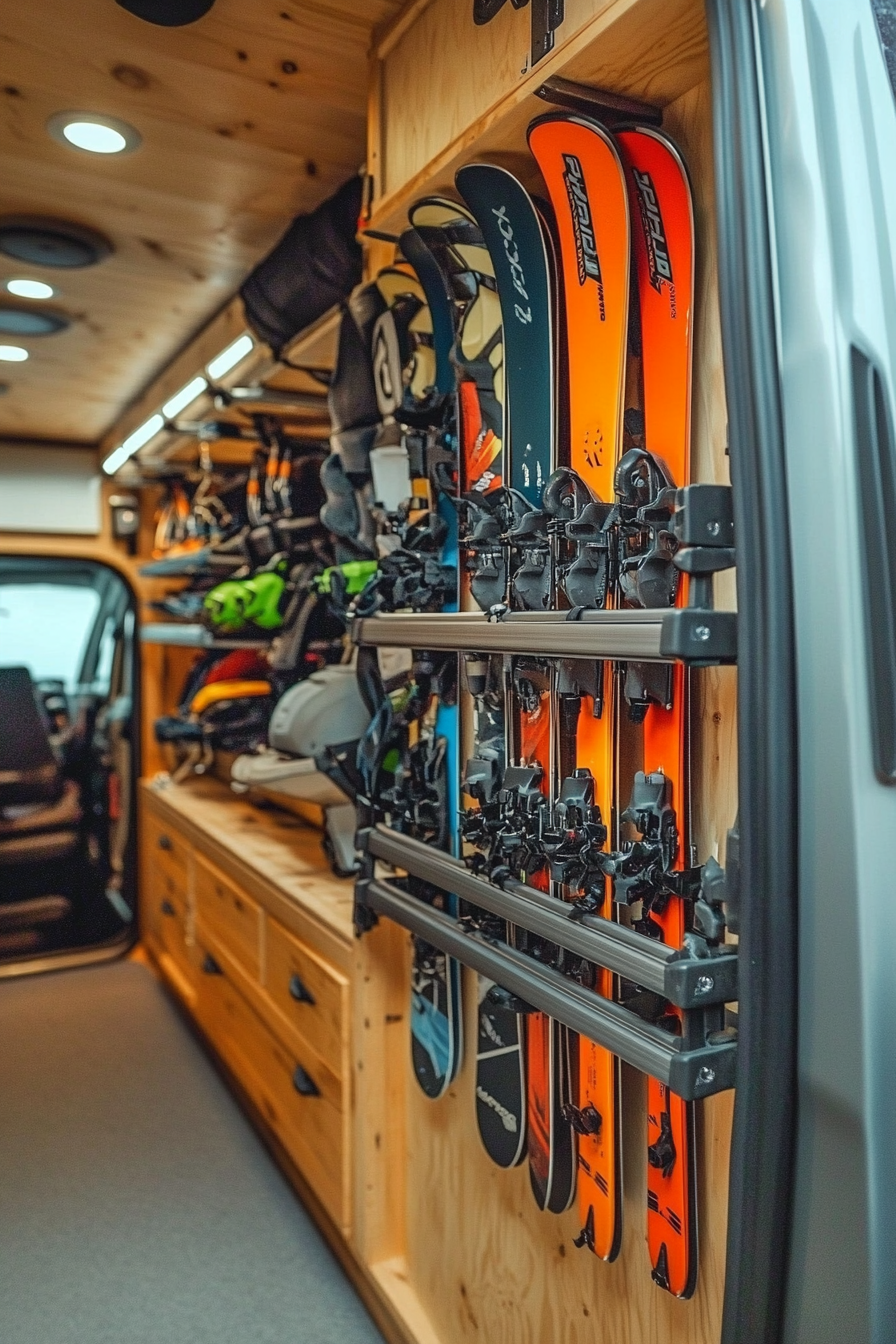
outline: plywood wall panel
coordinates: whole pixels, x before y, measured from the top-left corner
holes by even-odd
[[[706,39],[702,10],[686,0],[566,0],[566,18],[557,33],[554,51],[531,71],[528,66],[530,12],[506,5],[489,25],[478,29],[472,24],[470,0],[435,0],[383,60],[377,144],[373,149],[379,160],[378,196],[388,199],[445,159],[451,159],[475,140],[484,139],[487,148],[509,148],[529,119],[548,108],[532,96],[545,77],[553,73],[665,105],[696,83],[705,67]],[[431,116],[406,115],[423,105],[431,109]],[[488,130],[500,127],[492,144]],[[521,119],[511,114],[523,104]]]

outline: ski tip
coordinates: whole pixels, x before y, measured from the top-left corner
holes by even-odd
[[[609,129],[595,118],[579,112],[549,112],[534,119],[527,128],[527,141],[531,151],[535,153],[532,143],[533,138],[543,128],[553,125],[579,128],[592,133],[606,143],[618,157],[618,152]]]

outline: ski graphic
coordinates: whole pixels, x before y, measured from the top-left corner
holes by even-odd
[[[662,514],[649,511],[663,489],[690,483],[690,427],[694,269],[693,205],[685,166],[673,143],[653,129],[636,129],[618,134],[631,204],[634,261],[641,332],[644,447],[630,450],[620,464],[617,491],[621,516],[620,586],[627,605],[650,606],[686,602],[686,580],[673,568]],[[647,803],[643,821],[666,846],[665,861],[673,871],[687,866],[690,860],[687,721],[689,673],[682,665],[628,666],[624,692],[634,718],[643,718],[643,775],[636,778],[630,816]],[[651,1077],[648,1081],[648,1190],[647,1237],[654,1281],[678,1298],[692,1296],[697,1276],[696,1174],[694,1108]],[[674,894],[645,912],[645,931],[675,947],[683,946],[686,930],[684,901]],[[659,1020],[675,1030],[677,1010],[667,1003]],[[666,583],[657,583],[657,559],[665,560]]]
[[[553,589],[549,547],[541,507],[543,491],[555,461],[557,438],[555,403],[555,328],[550,237],[531,198],[514,176],[496,165],[474,164],[459,170],[455,183],[481,226],[492,260],[503,319],[508,421],[508,446],[501,527],[505,549],[507,600],[513,608],[548,607]],[[545,891],[551,887],[538,841],[545,812],[550,810],[556,758],[553,710],[553,675],[549,665],[512,657],[505,664],[506,728],[506,766],[501,783],[499,830],[491,861],[510,864]],[[570,1033],[540,1013],[528,1013],[525,1019],[527,1145],[531,1183],[538,1206],[557,1212],[567,1208],[574,1192],[575,1158],[572,1131],[563,1113],[569,1085]]]
[[[543,176],[557,221],[565,315],[569,441],[565,464],[554,474],[545,494],[545,508],[556,520],[558,584],[569,606],[604,606],[612,600],[609,546],[614,477],[622,441],[630,265],[628,205],[622,166],[612,140],[600,125],[580,116],[548,113],[530,126],[529,145]],[[601,849],[611,820],[616,785],[617,719],[615,681],[611,665],[571,663],[560,668],[561,770],[552,867],[568,896],[604,916],[613,917],[605,879],[594,863],[581,863],[581,855]],[[619,1136],[619,1062],[606,1048],[579,1038],[576,1094],[567,1111],[578,1136],[578,1205],[583,1226],[578,1242],[606,1261],[616,1258],[621,1242],[621,1156]],[[603,996],[614,997],[612,974],[583,965],[580,976]]]

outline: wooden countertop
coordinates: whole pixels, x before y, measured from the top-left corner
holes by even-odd
[[[244,800],[214,778],[197,778],[178,784],[143,779],[140,790],[146,804],[159,817],[178,828],[196,848],[279,919],[299,933],[305,933],[304,921],[310,919],[341,946],[340,962],[348,954],[352,941],[353,882],[333,876],[322,847],[321,832],[289,813],[276,809],[262,809]]]

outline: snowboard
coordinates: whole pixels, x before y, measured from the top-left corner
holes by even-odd
[[[451,332],[445,325],[447,303],[419,250],[407,249],[417,256],[418,272],[405,262],[385,269],[376,280],[387,306],[372,331],[372,356],[377,399],[383,420],[370,456],[373,502],[381,571],[373,587],[391,609],[457,609],[457,510],[430,477],[435,448],[440,467],[453,458],[453,385],[446,344]],[[419,704],[399,730],[399,757],[391,802],[393,826],[416,838],[456,854],[458,834],[454,801],[458,782],[457,659],[450,654],[437,659],[419,651],[413,659],[405,699]],[[443,1095],[458,1071],[462,1049],[461,985],[459,964],[423,939],[415,936],[412,942],[411,994],[411,1052],[413,1073],[424,1093],[433,1100]],[[411,895],[454,914],[457,899],[410,875],[404,880]],[[431,593],[426,578],[433,565],[440,577],[439,594]],[[447,469],[440,479],[451,480]]]
[[[629,450],[618,467],[617,494],[621,518],[620,590],[626,605],[646,607],[686,603],[686,581],[672,566],[673,553],[661,491],[691,482],[690,427],[694,285],[694,237],[692,200],[685,166],[672,141],[654,129],[635,129],[618,133],[630,199],[642,366],[643,445]],[[680,870],[690,863],[688,760],[688,669],[678,664],[627,667],[624,692],[632,716],[643,721],[643,773],[637,776],[627,817],[660,850],[666,870]],[[691,1297],[697,1276],[697,1231],[694,1103],[684,1101],[652,1077],[648,1081],[647,1238],[654,1282],[678,1298]],[[687,929],[685,900],[666,891],[655,902],[645,901],[642,930],[674,947],[683,946]],[[659,1011],[659,1022],[677,1032],[680,1011],[666,1003]]]
[[[456,185],[480,224],[492,260],[503,319],[507,417],[505,488],[501,525],[505,547],[505,598],[510,607],[544,609],[551,601],[553,578],[541,499],[558,452],[555,389],[556,323],[551,235],[529,194],[512,174],[494,165],[472,164],[458,171]],[[551,885],[539,839],[551,806],[556,769],[553,670],[550,663],[512,656],[505,660],[505,768],[500,782],[497,827],[490,860],[547,891]],[[573,1037],[568,1030],[539,1012],[525,1014],[526,1146],[532,1190],[539,1207],[559,1213],[568,1206],[574,1193],[575,1157],[572,1129],[565,1115]],[[528,949],[545,960],[555,960],[559,950],[542,945]],[[480,1061],[483,1072],[491,1066],[489,1056]]]
[[[456,377],[459,450],[458,482],[465,524],[463,542],[467,560],[461,603],[467,610],[482,605],[478,576],[502,568],[494,543],[495,505],[503,489],[505,423],[504,390],[504,334],[492,263],[476,220],[462,205],[434,197],[415,205],[410,218],[428,246],[452,305],[453,335],[452,362]],[[525,1136],[521,1037],[517,1014],[488,977],[477,976],[476,1108],[478,1130],[487,1154],[501,1167],[512,1167],[522,1158]],[[500,660],[467,658],[465,679],[473,701],[471,748],[476,754],[467,764],[462,789],[476,798],[491,799],[504,765],[504,709],[500,683]],[[475,907],[464,905],[463,916],[483,930],[501,937],[505,925]]]
[[[529,127],[529,145],[543,176],[557,220],[567,337],[568,454],[545,492],[545,506],[556,520],[558,585],[569,607],[602,607],[612,603],[611,560],[614,474],[622,445],[630,266],[628,203],[622,165],[615,146],[604,129],[587,118],[549,113]],[[561,776],[553,869],[569,900],[582,900],[588,909],[607,917],[613,912],[606,881],[593,861],[611,822],[616,788],[617,698],[612,665],[561,664],[559,692],[563,713]],[[578,1205],[582,1226],[578,1242],[606,1261],[616,1258],[621,1242],[621,1154],[619,1136],[619,1063],[605,1048],[579,1037],[575,1089],[567,1111],[578,1138]],[[583,964],[577,977],[606,998],[615,996],[611,973]],[[592,863],[578,861],[590,849]]]

